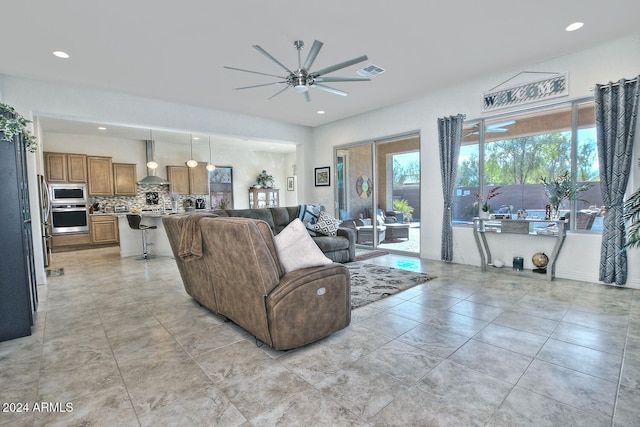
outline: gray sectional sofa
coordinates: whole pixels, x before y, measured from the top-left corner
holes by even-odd
[[[270,227],[274,235],[278,234],[283,229],[292,221],[298,217],[300,206],[293,206],[291,207],[259,208],[258,209],[218,210],[210,212],[221,217],[238,217],[264,220]],[[342,263],[346,262],[353,261],[355,257],[356,234],[354,229],[346,228],[339,228],[336,236],[329,236],[319,235],[312,238],[325,255],[333,261]]]

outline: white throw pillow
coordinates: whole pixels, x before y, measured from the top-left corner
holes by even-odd
[[[318,220],[314,226],[314,230],[319,233],[324,235],[331,236],[336,236],[340,221],[335,218],[327,213],[323,211],[321,211]]]
[[[289,224],[278,234],[274,238],[276,248],[280,262],[286,273],[299,269],[330,264],[333,262],[324,255],[308,233],[300,219],[296,218]]]

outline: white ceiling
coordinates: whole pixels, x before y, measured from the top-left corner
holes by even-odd
[[[263,117],[306,126],[316,126],[407,100],[447,85],[507,70],[525,70],[528,65],[638,32],[639,0],[600,0],[515,2],[511,0],[453,1],[429,2],[422,0],[387,1],[377,0],[329,0],[315,4],[257,0],[216,1],[194,0],[171,1],[137,0],[88,1],[84,0],[25,0],[6,2],[2,5],[0,73],[58,82],[68,82],[111,91]],[[279,85],[236,91],[234,87],[274,82],[270,77],[223,69],[224,65],[281,75],[283,70],[251,47],[256,43],[290,68],[297,68],[297,55],[292,42],[303,39],[308,49],[315,38],[325,43],[311,70],[315,70],[365,54],[370,60],[330,74],[334,76],[356,76],[356,69],[374,63],[387,71],[368,82],[333,83],[327,84],[351,93],[344,97],[316,90],[311,91],[312,102],[307,103],[302,95],[287,91],[265,103],[267,98],[279,90]],[[585,27],[569,34],[563,28],[575,21],[584,21]],[[64,61],[51,55],[54,50],[64,50],[72,57]],[[317,115],[316,110],[324,110],[327,114]]]
[[[247,152],[256,151],[278,153],[291,153],[296,151],[296,144],[285,143],[263,140],[195,133],[191,134],[163,129],[153,129],[125,126],[84,121],[74,121],[42,116],[37,118],[42,132],[80,135],[101,138],[110,138],[140,140],[147,140],[151,139],[167,143],[189,145],[192,137],[195,143],[208,143],[210,138],[211,146],[218,150],[222,149],[237,150],[240,145]]]

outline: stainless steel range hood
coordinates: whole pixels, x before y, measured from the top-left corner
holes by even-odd
[[[163,178],[159,177],[155,175],[156,169],[148,168],[147,166],[147,176],[138,182],[138,184],[143,185],[168,185],[171,183]],[[147,163],[154,160],[155,145],[155,141],[151,140],[145,140],[146,148],[146,157]]]

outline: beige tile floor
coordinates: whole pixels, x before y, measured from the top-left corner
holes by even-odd
[[[351,327],[307,347],[284,353],[258,347],[246,332],[199,307],[185,293],[172,258],[141,261],[120,258],[116,249],[102,249],[54,255],[54,267],[64,267],[64,274],[40,286],[40,307],[33,336],[0,343],[0,401],[6,411],[9,403],[29,403],[30,413],[0,412],[1,426],[161,426],[288,426],[486,426],[636,426],[640,424],[640,291],[558,279],[550,283],[532,275],[491,271],[483,274],[477,268],[389,255],[367,261],[439,275],[438,279],[354,311]],[[46,402],[51,410],[32,411],[35,403]],[[69,401],[73,411],[61,411]]]

